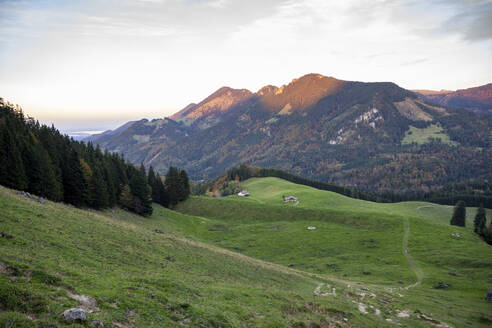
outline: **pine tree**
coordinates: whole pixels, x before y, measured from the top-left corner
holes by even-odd
[[[122,188],[121,192],[119,196],[119,202],[122,207],[128,210],[133,210],[134,201],[133,200],[133,196],[131,192],[130,186],[126,183]]]
[[[450,223],[452,225],[460,226],[461,227],[465,227],[466,223],[466,207],[464,202],[462,201],[458,201],[454,208],[453,216],[452,217]]]
[[[154,186],[156,177],[152,166],[149,167],[148,176],[148,186],[149,184],[152,188]],[[154,200],[154,197],[153,198]]]
[[[486,242],[490,245],[492,245],[492,221],[483,231],[483,237]]]
[[[62,162],[61,160],[62,165],[61,172],[62,170],[63,192],[63,198],[65,202],[77,206],[83,206],[87,204],[88,183],[84,176],[84,175],[80,159],[77,152],[66,144],[63,148]]]
[[[61,200],[61,187],[56,178],[51,160],[48,154],[38,141],[34,146],[29,146],[23,151],[24,159],[24,163],[28,163],[25,167],[25,171],[27,175],[29,183],[28,186],[28,190],[32,193],[56,201]]]
[[[149,167],[148,176],[148,183],[151,188],[152,194],[152,200],[157,203],[163,206],[167,207],[169,204],[168,196],[163,183],[158,173],[154,173],[153,167],[151,166]]]
[[[61,136],[52,124],[52,127],[42,126],[37,132],[37,137],[39,141],[43,147],[46,151],[50,161],[52,170],[55,177],[56,185],[56,195],[57,196],[50,198],[55,201],[59,201],[63,200],[63,188],[61,166],[61,149],[58,149],[56,140]]]
[[[14,138],[14,134],[10,130],[7,123],[7,126],[0,126],[0,143],[2,146],[0,149],[0,184],[12,188],[23,190],[27,188],[28,184],[27,176],[26,176],[22,159],[18,144]]]
[[[109,153],[106,152],[103,161],[103,172],[105,179],[107,183],[108,205],[110,207],[114,207],[117,202],[118,193],[117,195],[118,185],[116,169],[112,164],[112,161],[110,157]]]
[[[161,205],[165,207],[169,207],[169,196],[167,191],[166,190],[161,178],[158,173],[157,173],[155,177],[154,185],[152,188],[152,192],[155,193],[155,194],[157,198],[157,202]]]
[[[484,232],[486,225],[486,213],[482,203],[477,211],[474,221],[474,229],[475,233],[482,235]]]
[[[100,209],[108,207],[109,203],[108,194],[107,182],[105,181],[103,173],[101,167],[97,166],[93,166],[93,173],[92,178],[89,182],[89,205],[96,209]]]
[[[172,205],[176,205],[179,201],[180,196],[182,187],[180,182],[179,171],[176,167],[171,166],[168,171],[165,178],[165,188],[168,194],[169,198],[169,204]]]
[[[150,188],[148,186],[147,182],[147,178],[144,173],[145,171],[139,170],[134,167],[130,165],[128,168],[128,174],[130,182],[130,187],[133,197],[134,204],[133,205],[134,211],[138,214],[145,216],[150,216],[153,210],[152,207],[152,201]]]
[[[179,173],[180,191],[180,195],[179,200],[182,201],[186,200],[189,197],[190,193],[190,188],[189,179],[187,174],[185,170],[181,170]]]

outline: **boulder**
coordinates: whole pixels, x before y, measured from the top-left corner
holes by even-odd
[[[46,203],[46,200],[42,197],[41,197],[38,199],[39,203],[44,204]]]
[[[0,238],[12,239],[13,237],[13,236],[3,232],[0,232]]]
[[[488,290],[487,296],[486,296],[485,300],[488,301],[492,301],[492,290]]]
[[[85,321],[87,321],[87,314],[83,309],[77,308],[72,308],[67,310],[62,313],[62,317],[68,322]]]
[[[104,327],[104,323],[102,321],[98,320],[93,320],[90,325],[92,326],[90,327]]]
[[[444,281],[439,281],[439,283],[433,287],[436,289],[446,289],[450,287],[450,285],[443,282]]]

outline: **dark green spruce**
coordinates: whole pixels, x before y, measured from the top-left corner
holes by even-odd
[[[458,201],[454,209],[453,215],[450,222],[451,225],[457,225],[455,226],[465,227],[466,223],[466,207],[464,201]]]

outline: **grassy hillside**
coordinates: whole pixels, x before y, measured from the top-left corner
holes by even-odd
[[[418,217],[428,219],[448,225],[453,212],[453,206],[440,205],[426,202],[376,203],[347,197],[333,192],[323,191],[310,187],[296,184],[277,178],[252,178],[243,183],[243,187],[249,190],[252,195],[245,201],[253,201],[270,205],[284,205],[305,208],[326,209],[356,212],[373,212],[400,215]],[[283,196],[294,195],[299,198],[299,204],[283,204],[282,199]],[[468,208],[467,215],[467,220],[468,228],[472,229],[473,219],[476,213],[476,208]],[[489,218],[492,216],[492,210],[488,210],[487,214]],[[238,197],[230,197],[235,199]]]
[[[90,311],[89,318],[103,321],[106,327],[391,327],[397,324],[413,327],[427,327],[445,323],[455,327],[489,327],[492,319],[490,315],[491,304],[483,300],[492,278],[491,248],[476,238],[469,230],[450,227],[440,222],[449,208],[441,207],[431,216],[413,217],[394,212],[401,208],[410,213],[418,204],[392,204],[396,207],[378,211],[377,206],[387,206],[344,198],[330,199],[339,196],[275,179],[266,178],[250,180],[244,184],[254,196],[247,198],[230,197],[222,199],[201,197],[193,198],[181,205],[176,213],[154,204],[154,214],[148,219],[120,210],[101,212],[83,210],[50,202],[41,204],[0,187],[0,258],[0,327],[17,327],[8,323],[23,321],[18,327],[65,327],[59,314],[70,307],[81,306]],[[277,203],[276,191],[295,194],[301,198],[298,205]],[[434,284],[442,280],[452,286],[445,290],[432,289]],[[452,239],[449,233],[458,231],[464,236],[460,239]],[[81,301],[80,295],[89,296],[95,302]],[[264,190],[265,184],[274,186],[270,193]],[[312,204],[303,198],[310,193]],[[455,268],[457,276],[447,274]],[[311,224],[316,230],[306,230]]]
[[[174,221],[187,235],[251,256],[322,275],[362,282],[369,285],[389,288],[415,286],[407,291],[411,296],[409,302],[419,309],[431,309],[458,326],[469,326],[480,321],[483,313],[490,311],[491,306],[483,301],[487,289],[492,288],[492,249],[473,234],[471,224],[476,209],[468,208],[468,227],[464,229],[448,225],[452,207],[420,202],[409,202],[393,204],[382,204],[353,199],[337,194],[287,182],[276,178],[254,178],[243,183],[243,187],[249,190],[251,197],[245,198],[234,196],[219,199],[196,197],[179,206],[178,210],[184,213],[203,216],[200,226]],[[282,195],[292,195],[299,197],[299,203],[283,204]],[[445,290],[438,290],[433,288],[441,280],[453,286]],[[452,308],[450,312],[442,309],[443,299],[446,306]],[[460,233],[462,238],[452,238],[451,233]],[[316,231],[307,230],[307,226],[316,226]]]
[[[121,211],[104,213],[82,210],[49,202],[43,205],[20,196],[0,187],[1,232],[13,238],[0,238],[0,312],[0,327],[15,327],[5,323],[13,317],[24,318],[25,322],[20,327],[33,322],[41,327],[65,326],[59,315],[68,308],[81,305],[72,295],[86,295],[95,299],[96,305],[85,305],[86,309],[94,311],[89,318],[102,320],[107,327],[173,327],[180,325],[195,327],[238,327],[247,326],[270,327],[285,327],[294,323],[321,324],[332,319],[328,314],[335,308],[339,311],[350,311],[353,306],[348,300],[340,299],[335,304],[328,299],[313,302],[313,291],[324,279],[310,277],[279,266],[266,263],[197,242],[184,239],[175,234],[159,234],[154,231],[155,227],[166,230],[167,225],[161,215],[146,219]],[[156,205],[159,215],[174,214]],[[341,320],[341,314],[334,311],[333,320]],[[351,320],[361,322],[352,314]],[[41,325],[48,322],[56,326]]]

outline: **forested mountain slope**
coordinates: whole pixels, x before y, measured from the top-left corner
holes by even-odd
[[[152,201],[165,206],[174,205],[186,199],[190,192],[188,177],[185,171],[172,167],[167,171],[165,184],[152,168],[147,171],[143,165],[138,168],[125,160],[120,154],[104,151],[90,143],[77,142],[66,135],[62,135],[54,126],[50,127],[41,124],[33,118],[24,115],[20,107],[16,107],[0,98],[0,185],[16,189],[31,198],[43,203],[48,199],[81,207],[88,207],[98,209],[119,206],[141,215],[148,216],[152,214]]]
[[[491,83],[477,87],[453,91],[445,91],[414,90],[424,99],[430,102],[438,105],[469,109],[470,110],[492,114],[492,83]]]
[[[430,190],[452,183],[491,178],[490,162],[492,158],[492,116],[460,109],[436,106],[426,103],[413,92],[399,87],[393,83],[370,83],[343,81],[317,74],[308,74],[282,87],[266,86],[253,95],[241,90],[221,89],[202,103],[214,103],[224,105],[218,109],[204,111],[201,106],[190,106],[173,117],[181,121],[169,123],[150,132],[134,125],[123,134],[95,142],[109,150],[122,152],[131,162],[152,165],[162,172],[172,165],[184,167],[195,181],[215,177],[229,168],[243,163],[280,169],[303,176],[330,182],[380,191]],[[155,137],[156,131],[165,138]]]

